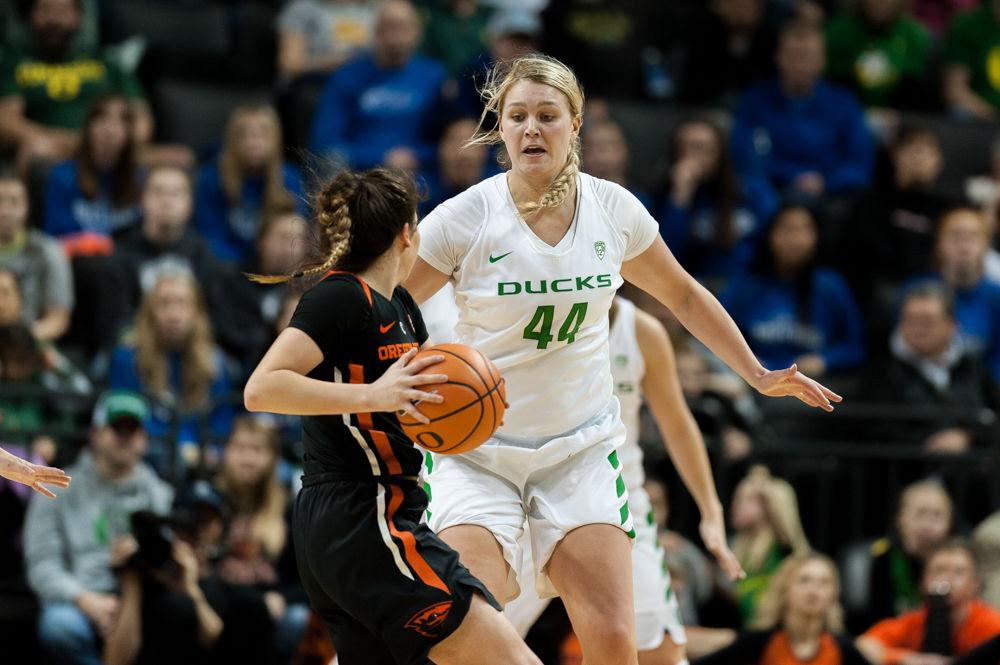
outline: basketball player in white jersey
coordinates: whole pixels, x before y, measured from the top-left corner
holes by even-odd
[[[645,398],[656,420],[672,461],[697,502],[702,517],[701,530],[710,534],[718,529],[717,521],[723,518],[702,436],[684,398],[676,372],[673,348],[664,328],[653,316],[638,309],[628,300],[616,296],[610,314],[609,348],[611,372],[627,435],[626,441],[618,450],[630,511],[635,518],[636,539],[632,550],[633,582],[639,665],[681,665],[687,663],[685,652],[686,637],[677,600],[672,590],[652,513],[651,502],[644,488],[643,454],[639,445],[640,407]],[[506,605],[505,613],[521,634],[525,635],[550,602],[528,589],[522,588],[521,596]],[[724,547],[715,553],[723,570],[732,575],[744,574],[729,547]],[[522,561],[522,575],[531,575],[531,568]]]
[[[479,136],[481,142],[504,144],[512,168],[439,205],[422,223],[419,257],[405,285],[419,304],[451,280],[459,308],[458,339],[489,356],[506,378],[510,405],[503,425],[484,446],[461,456],[430,456],[426,477],[431,489],[428,523],[501,602],[517,597],[518,539],[527,520],[538,594],[562,598],[589,665],[637,665],[630,543],[635,534],[616,450],[626,439],[608,363],[608,314],[615,291],[625,279],[659,299],[696,336],[757,390],[771,396],[791,395],[828,412],[840,397],[791,367],[771,372],[760,364],[719,302],[678,264],[658,234],[658,226],[638,200],[620,186],[579,172],[578,134],[582,123],[583,93],[572,71],[560,62],[544,56],[526,56],[495,70],[485,84],[486,112],[498,116],[495,129]],[[721,523],[705,542],[713,552],[725,545]]]

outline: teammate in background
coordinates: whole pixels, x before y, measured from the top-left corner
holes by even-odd
[[[637,663],[630,540],[635,535],[616,451],[626,437],[613,390],[608,357],[608,314],[615,291],[625,279],[659,299],[692,332],[762,394],[776,396],[790,395],[828,411],[839,397],[791,367],[770,372],[759,363],[718,301],[682,269],[660,238],[656,222],[634,196],[618,185],[579,172],[579,137],[584,97],[573,71],[550,57],[531,55],[497,66],[484,85],[485,113],[497,114],[493,129],[478,133],[473,142],[503,144],[512,168],[440,204],[422,224],[422,247],[406,286],[420,303],[452,281],[460,314],[457,330],[460,343],[476,347],[504,373],[510,405],[503,425],[488,443],[462,456],[432,456],[425,482],[432,486],[428,522],[498,598],[504,601],[517,597],[518,541],[527,520],[538,592],[542,597],[561,595],[588,663],[620,665]],[[705,543],[715,553],[725,541],[721,526]]]
[[[26,485],[37,492],[49,498],[56,498],[55,494],[44,485],[51,485],[55,487],[64,488],[69,486],[71,479],[62,469],[38,465],[20,458],[0,448],[0,477]]]
[[[610,311],[609,349],[614,392],[620,403],[628,439],[618,450],[630,513],[640,518],[635,522],[636,538],[632,553],[638,657],[639,665],[678,665],[686,662],[685,648],[686,638],[677,600],[671,587],[650,499],[643,487],[645,480],[642,450],[639,445],[640,409],[643,399],[648,403],[662,434],[668,453],[695,499],[703,516],[700,529],[707,542],[724,528],[721,508],[702,436],[684,398],[677,375],[673,348],[665,329],[653,316],[640,310],[626,298],[616,297]],[[505,607],[505,612],[523,637],[548,605],[549,599],[541,599],[529,588]],[[743,575],[743,571],[732,552],[725,545],[715,552],[719,565],[731,576]],[[530,580],[530,566],[522,565],[522,570]]]
[[[422,373],[443,356],[412,360],[427,335],[420,313],[409,294],[399,285],[414,263],[420,240],[416,224],[417,195],[411,179],[380,168],[362,173],[341,172],[320,193],[316,203],[326,251],[326,259],[295,275],[323,275],[323,279],[303,295],[287,328],[279,335],[247,382],[244,395],[247,409],[303,416],[304,466],[303,488],[295,502],[292,526],[299,574],[313,607],[326,621],[342,665],[423,665],[429,659],[437,664],[538,665],[537,661],[500,612],[496,601],[459,561],[458,555],[418,521],[427,501],[416,480],[422,456],[400,429],[398,416],[404,414],[428,423],[415,406],[416,401],[441,402],[443,397],[417,388],[448,380],[444,375]],[[409,346],[405,354],[393,362],[380,348]],[[279,282],[290,278],[254,276],[260,281]]]

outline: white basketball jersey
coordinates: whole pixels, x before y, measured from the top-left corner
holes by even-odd
[[[620,297],[617,300],[617,311],[609,333],[610,366],[614,384],[614,392],[620,403],[622,419],[627,431],[626,441],[618,450],[618,456],[622,466],[622,478],[630,490],[643,484],[644,479],[643,464],[643,454],[639,444],[640,424],[640,409],[642,401],[641,383],[645,372],[645,364],[636,335],[635,322],[635,305],[630,301]]]
[[[503,173],[472,187],[437,207],[421,224],[420,256],[437,270],[451,275],[460,316],[456,330],[458,342],[475,347],[492,359],[507,381],[508,410],[498,438],[539,440],[573,430],[608,407],[612,394],[612,380],[608,360],[608,309],[621,282],[620,265],[646,250],[658,234],[658,225],[634,196],[618,185],[583,174],[578,176],[576,214],[568,232],[554,248],[538,238],[517,212]]]
[[[429,344],[437,344],[457,342],[455,329],[459,315],[455,300],[455,294],[452,286],[449,282],[432,297],[420,305],[421,314],[428,332]]]

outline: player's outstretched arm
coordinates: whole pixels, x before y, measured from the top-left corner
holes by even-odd
[[[44,485],[65,488],[69,486],[71,479],[63,470],[57,468],[38,465],[22,459],[0,448],[0,477],[8,479],[25,485],[48,498],[56,498],[55,494]]]
[[[822,385],[799,372],[795,366],[780,370],[768,370],[756,359],[735,323],[715,297],[682,268],[661,238],[657,237],[651,246],[638,256],[624,263],[621,270],[623,278],[652,295],[669,308],[685,327],[753,387],[763,394],[770,396],[793,396],[810,405],[828,411],[833,411],[832,402],[840,402],[842,398]]]
[[[702,435],[684,397],[677,374],[674,350],[665,329],[654,317],[640,310],[636,310],[636,335],[646,368],[642,381],[642,393],[654,416],[664,439],[665,447],[678,472],[697,503],[701,517],[700,534],[708,550],[714,555],[720,566],[730,579],[745,578],[745,573],[726,542],[724,512],[718,495]]]
[[[314,379],[307,376],[323,359],[323,352],[308,334],[290,326],[281,333],[250,376],[244,390],[245,405],[248,410],[296,415],[336,415],[348,413],[403,411],[425,424],[429,420],[415,408],[414,401],[443,402],[441,395],[418,390],[417,386],[446,382],[448,376],[440,374],[421,374],[422,370],[443,360],[443,356],[430,356],[410,362],[416,354],[416,348],[401,356],[376,382],[369,384],[345,384]]]
[[[446,273],[442,273],[418,256],[407,278],[403,281],[403,285],[418,304],[422,304],[443,288],[450,278]]]

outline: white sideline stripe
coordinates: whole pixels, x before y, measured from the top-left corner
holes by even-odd
[[[344,423],[365,453],[370,465],[372,473],[375,477],[381,475],[381,471],[376,457],[368,443],[357,428],[351,425],[350,414],[346,413],[342,417]],[[338,369],[334,368],[334,379],[336,383],[343,383],[342,376]]]
[[[397,546],[391,537],[385,517],[386,508],[385,499],[385,488],[381,483],[377,483],[377,512],[379,528],[384,542],[391,552],[397,566],[402,574],[411,580],[415,580],[411,572],[404,562]]]

